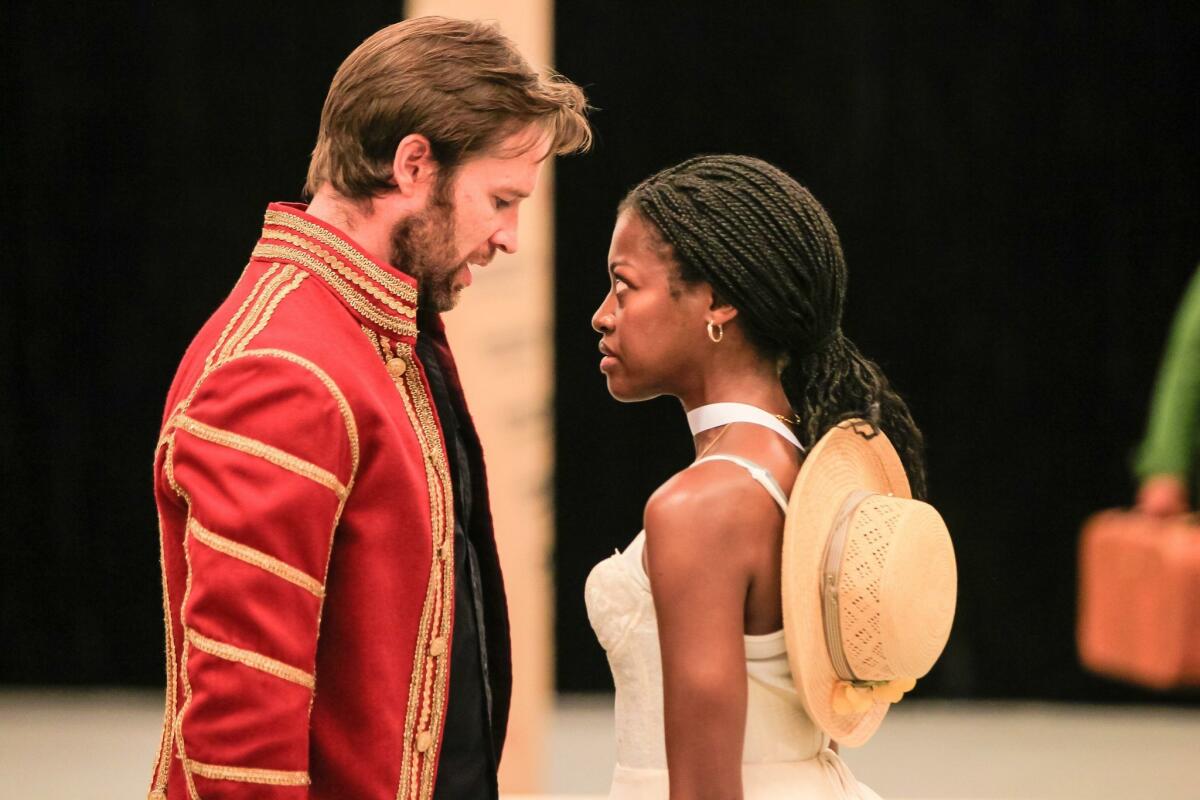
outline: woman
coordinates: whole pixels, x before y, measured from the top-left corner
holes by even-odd
[[[628,548],[595,567],[585,589],[590,620],[608,654],[616,686],[618,760],[612,798],[873,798],[877,795],[857,783],[800,704],[788,670],[781,611],[781,551],[786,492],[796,479],[806,449],[843,419],[868,419],[896,445],[917,497],[924,492],[921,436],[904,403],[880,371],[841,333],[847,274],[836,230],[821,205],[789,175],[758,159],[728,155],[697,157],[654,175],[635,188],[620,205],[609,255],[610,291],[591,320],[601,336],[601,368],[613,397],[629,403],[666,394],[680,398],[695,438],[697,460],[664,483],[646,503],[643,530]]]

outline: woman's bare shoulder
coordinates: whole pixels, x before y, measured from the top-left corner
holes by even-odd
[[[646,504],[644,516],[648,552],[658,568],[669,569],[677,564],[680,568],[693,570],[697,561],[719,562],[716,566],[744,571],[748,566],[745,557],[758,548],[739,546],[749,544],[748,539],[778,522],[779,509],[764,489],[747,474],[744,468],[728,462],[714,461],[691,467],[676,474],[656,490]]]

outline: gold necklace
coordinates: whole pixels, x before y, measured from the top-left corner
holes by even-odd
[[[790,418],[780,414],[774,414],[775,417],[782,422],[794,426],[800,426],[802,422],[801,418],[794,413]]]
[[[705,456],[716,444],[724,435],[731,425],[727,424],[722,429],[718,435],[707,445],[701,451],[696,458],[697,461]]]

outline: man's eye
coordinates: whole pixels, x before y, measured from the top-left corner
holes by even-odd
[[[494,200],[495,206],[497,210],[502,210],[506,209],[512,205],[512,201],[504,199],[499,197],[495,197]]]

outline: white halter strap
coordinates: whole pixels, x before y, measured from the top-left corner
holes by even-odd
[[[742,422],[759,425],[770,429],[787,440],[804,453],[805,449],[791,430],[774,415],[758,407],[743,403],[733,402],[723,402],[705,405],[688,412],[687,416],[689,427],[693,436],[703,431],[736,422]]]
[[[688,468],[710,461],[727,461],[740,466],[747,470],[752,478],[763,486],[779,506],[786,516],[788,508],[788,497],[770,472],[765,468],[753,462],[735,455],[723,454],[716,454],[699,459],[691,464]]]

